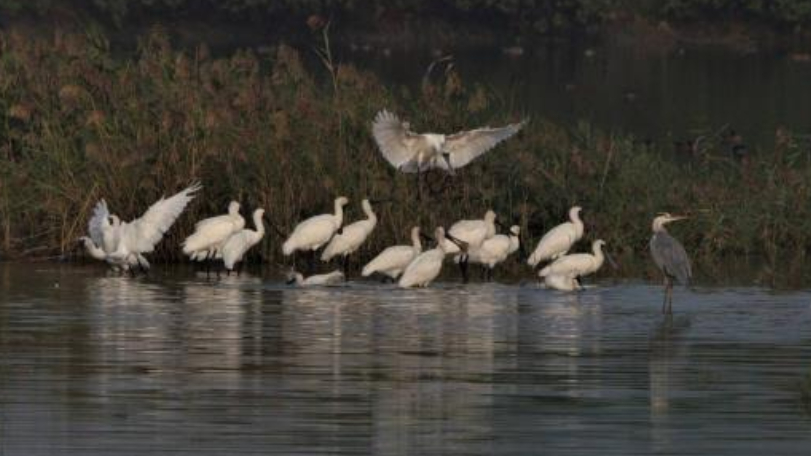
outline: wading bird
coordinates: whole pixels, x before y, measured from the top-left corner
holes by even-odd
[[[223,215],[208,218],[195,223],[195,231],[182,242],[182,252],[194,261],[202,261],[209,260],[209,267],[212,260],[223,255],[220,250],[229,237],[243,229],[245,225],[245,220],[240,214],[240,204],[236,201],[230,201],[228,208],[228,213]]]
[[[333,257],[343,256],[343,270],[346,275],[347,272],[349,255],[357,250],[365,241],[375,228],[378,220],[376,215],[372,208],[369,198],[362,201],[362,208],[367,218],[344,226],[340,233],[334,235],[322,253],[321,260],[328,263]]]
[[[496,232],[496,214],[493,210],[488,210],[483,219],[461,220],[454,223],[448,231],[449,236],[444,237],[443,247],[448,254],[459,254],[455,261],[459,264],[462,274],[464,283],[468,281],[467,269],[469,258],[469,252],[478,250],[484,242],[486,240],[494,236]]]
[[[295,271],[289,272],[287,278],[287,285],[294,284],[301,287],[316,286],[332,286],[340,284],[345,280],[344,274],[339,269],[326,274],[312,275],[306,278],[302,274]]]
[[[392,166],[405,173],[416,173],[418,189],[421,174],[431,169],[442,169],[453,175],[455,169],[463,167],[501,142],[516,134],[527,122],[526,120],[499,128],[485,127],[449,135],[433,133],[416,133],[411,130],[408,122],[402,121],[394,114],[384,109],[378,112],[372,124],[372,134],[383,156]]]
[[[114,260],[110,255],[117,249],[118,242],[120,235],[120,219],[116,216],[110,214],[106,201],[102,199],[96,205],[92,216],[88,222],[88,230],[89,236],[83,236],[79,238],[89,255],[95,259],[107,262],[115,272],[125,272],[140,267],[148,267],[149,263],[141,254],[137,255],[132,263]]]
[[[224,243],[220,250],[225,269],[230,273],[234,268],[235,264],[241,262],[246,252],[261,241],[265,234],[265,229],[263,221],[264,209],[260,208],[254,211],[253,216],[253,222],[256,230],[243,229],[231,235]]]
[[[554,289],[560,291],[572,291],[579,290],[582,288],[577,278],[566,275],[553,274],[543,277],[546,288]]]
[[[517,251],[521,247],[520,240],[520,226],[514,225],[510,227],[508,235],[502,234],[497,234],[485,240],[478,249],[470,250],[469,255],[469,261],[480,264],[485,267],[485,279],[488,281],[492,280],[493,270],[496,265],[506,260],[508,256]]]
[[[592,245],[593,254],[583,253],[562,256],[542,269],[539,273],[539,277],[544,278],[548,276],[557,275],[569,277],[575,280],[593,273],[600,269],[605,259],[605,255],[602,249],[606,243],[602,240],[595,240]]]
[[[422,251],[422,246],[420,238],[420,227],[414,226],[411,230],[411,237],[412,245],[397,245],[388,247],[363,267],[362,276],[367,277],[377,272],[385,275],[391,279],[396,280],[406,268]]]
[[[654,218],[652,225],[653,234],[650,241],[650,251],[656,265],[662,272],[664,276],[665,294],[662,309],[663,313],[672,314],[672,297],[674,280],[683,285],[687,285],[692,276],[690,261],[682,244],[668,233],[664,225],[671,222],[688,218],[684,216],[674,216],[668,213],[664,213]]]
[[[95,258],[100,256],[99,248],[104,251],[106,261],[117,269],[133,271],[134,266],[140,267],[143,271],[148,270],[150,266],[143,254],[151,252],[164,235],[168,231],[187,205],[195,197],[194,193],[203,187],[196,183],[169,198],[162,198],[147,209],[142,216],[130,222],[122,222],[117,216],[109,214],[106,202],[102,200],[97,204],[94,214],[89,223],[90,238],[97,247],[92,254]],[[89,243],[85,242],[86,248]]]
[[[341,196],[334,200],[334,214],[323,214],[311,217],[303,221],[296,226],[293,231],[283,244],[282,249],[284,255],[288,256],[298,250],[309,251],[311,255],[310,260],[310,269],[313,270],[313,262],[315,251],[324,245],[328,243],[335,233],[340,230],[344,220],[343,207],[349,202],[346,197]]]
[[[527,260],[527,264],[535,268],[542,262],[549,260],[554,260],[564,255],[570,250],[574,243],[582,238],[584,231],[584,225],[579,215],[581,211],[581,207],[575,206],[570,209],[569,214],[570,221],[558,225],[546,233],[542,238],[533,252]]]
[[[418,255],[406,268],[399,280],[398,286],[402,288],[417,287],[426,287],[440,274],[443,262],[446,255],[450,253],[446,250],[447,246],[452,245],[460,241],[455,239],[450,235],[446,237],[445,230],[441,227],[437,227],[435,231],[435,238],[437,246]]]

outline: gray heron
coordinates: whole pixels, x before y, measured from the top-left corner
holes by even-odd
[[[668,233],[664,226],[668,223],[688,218],[684,216],[674,216],[668,213],[663,213],[653,219],[652,227],[653,233],[650,242],[650,251],[656,265],[662,272],[664,276],[665,294],[662,309],[663,313],[672,314],[672,293],[674,280],[683,285],[687,285],[692,276],[692,272],[689,258],[682,244]]]

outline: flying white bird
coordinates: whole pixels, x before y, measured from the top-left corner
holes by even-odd
[[[446,236],[444,228],[438,226],[435,231],[435,235],[437,247],[423,252],[414,259],[406,268],[399,280],[398,286],[402,288],[415,287],[426,287],[440,274],[443,261],[448,252],[445,247],[459,241]]]
[[[539,277],[546,277],[552,275],[562,275],[576,279],[580,277],[589,275],[600,269],[605,259],[603,248],[606,243],[602,240],[595,240],[592,245],[593,254],[581,253],[561,256],[556,260],[542,269],[539,273]]]
[[[356,251],[369,236],[376,226],[378,220],[369,200],[365,198],[362,202],[362,208],[367,218],[344,226],[340,233],[334,235],[324,250],[321,256],[321,260],[326,262],[337,256],[342,256],[344,259],[344,271],[346,274],[348,255]]]
[[[264,215],[264,209],[259,208],[254,211],[253,216],[253,220],[256,230],[243,229],[231,235],[225,242],[220,250],[225,268],[230,272],[234,269],[235,264],[241,261],[244,255],[248,250],[261,241],[265,234],[265,227],[262,219]]]
[[[233,234],[243,229],[245,225],[245,220],[240,214],[240,204],[236,201],[230,201],[228,208],[228,214],[207,218],[196,223],[194,232],[182,242],[182,252],[194,261],[211,260],[221,255],[220,250],[227,239]]]
[[[101,251],[105,253],[104,259],[116,269],[129,270],[137,266],[145,270],[149,268],[149,263],[143,255],[152,251],[195,195],[193,193],[203,188],[200,184],[196,183],[169,198],[162,198],[148,208],[142,216],[130,222],[123,222],[116,216],[110,214],[106,203],[103,199],[96,206],[93,216],[88,224],[93,249],[88,249],[94,257],[100,257]],[[89,241],[84,241],[87,249]]]
[[[527,264],[534,268],[542,262],[549,260],[554,260],[564,255],[570,250],[574,243],[582,238],[584,230],[584,226],[582,221],[579,216],[581,209],[579,206],[575,206],[570,209],[569,214],[570,221],[560,224],[552,229],[544,235],[533,252],[527,260]]]
[[[449,135],[433,133],[418,134],[412,131],[408,122],[402,121],[394,114],[384,109],[377,113],[372,125],[373,136],[383,156],[392,166],[405,173],[419,173],[435,168],[451,172],[466,165],[501,142],[514,135],[526,124],[526,120],[499,128],[485,127]]]
[[[314,251],[328,243],[333,236],[342,226],[344,217],[343,208],[349,201],[346,197],[341,196],[335,199],[334,204],[334,214],[325,214],[314,216],[305,220],[297,225],[293,232],[283,244],[282,249],[284,255],[288,256],[298,250],[305,250]]]
[[[517,251],[520,247],[520,226],[514,225],[509,228],[509,235],[499,234],[493,236],[485,240],[478,249],[470,250],[469,257],[469,261],[475,263],[480,264],[486,267],[487,280],[492,280],[492,273],[495,266],[500,263],[506,260],[508,256]],[[459,256],[455,260],[459,261]]]
[[[412,245],[397,245],[388,247],[363,267],[362,276],[367,277],[377,272],[385,275],[393,280],[397,278],[405,269],[422,251],[422,246],[420,238],[420,229],[417,225],[411,229],[411,235]]]
[[[295,284],[300,287],[315,286],[333,286],[344,282],[345,278],[344,274],[339,269],[326,274],[312,275],[306,278],[300,273],[292,271],[288,274],[287,284]]]

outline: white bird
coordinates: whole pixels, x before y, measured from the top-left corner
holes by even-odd
[[[575,279],[584,276],[589,275],[600,269],[605,259],[603,248],[606,243],[602,240],[595,240],[592,245],[593,254],[582,253],[567,255],[560,257],[552,263],[543,268],[539,273],[539,277],[546,277],[552,275],[561,275],[570,277]]]
[[[492,271],[496,265],[506,260],[508,256],[517,251],[520,247],[520,227],[516,225],[510,226],[509,235],[499,234],[493,236],[485,240],[479,248],[470,251],[469,256],[469,261],[475,263],[485,266],[488,280],[492,279]]]
[[[333,236],[341,227],[343,223],[343,207],[349,202],[346,197],[341,196],[335,199],[334,204],[334,214],[325,214],[314,216],[305,220],[297,225],[293,232],[283,244],[282,249],[284,255],[288,256],[298,250],[305,250],[314,251],[328,243]]]
[[[372,125],[372,134],[383,156],[392,166],[405,173],[421,173],[433,168],[442,169],[452,173],[455,169],[463,167],[481,155],[515,134],[526,124],[526,120],[499,128],[485,127],[449,135],[433,133],[418,134],[412,131],[408,122],[402,121],[394,114],[384,109],[377,113]]]
[[[261,241],[265,234],[265,228],[263,223],[264,209],[259,208],[254,211],[253,216],[253,220],[256,230],[243,229],[231,235],[225,242],[220,250],[225,268],[230,272],[234,269],[235,264],[241,261],[245,253],[251,248]]]
[[[302,287],[313,286],[333,286],[344,282],[345,278],[343,272],[339,270],[336,270],[326,274],[312,275],[306,278],[300,273],[292,271],[288,274],[288,284],[295,284]]]
[[[552,229],[544,235],[533,252],[527,260],[527,264],[534,268],[538,266],[541,262],[549,260],[554,260],[566,254],[570,250],[574,243],[582,238],[584,231],[584,226],[582,221],[579,216],[581,209],[579,206],[575,206],[570,209],[569,214],[570,221],[560,224]]]
[[[200,184],[196,183],[169,198],[162,198],[148,208],[142,216],[130,222],[122,222],[114,215],[98,220],[98,227],[101,231],[103,248],[107,254],[108,261],[124,269],[137,265],[147,270],[150,266],[142,254],[151,252],[164,235],[170,228],[188,204],[194,197],[193,193],[203,188]],[[113,219],[112,225],[108,219]]]
[[[362,276],[367,277],[377,272],[385,275],[395,280],[405,269],[422,251],[422,246],[420,238],[420,228],[416,226],[411,229],[411,235],[412,245],[397,245],[388,247],[363,267]]]
[[[554,289],[560,291],[572,291],[579,290],[582,288],[576,278],[568,275],[558,274],[554,274],[543,277],[546,288]]]
[[[207,218],[196,223],[194,232],[182,242],[182,252],[196,262],[214,258],[220,255],[219,251],[227,239],[233,234],[243,229],[245,225],[245,220],[240,214],[240,204],[236,201],[230,201],[228,208],[228,214]]]
[[[447,253],[452,254],[459,253],[458,258],[454,259],[460,266],[464,282],[467,282],[467,267],[469,259],[469,252],[479,249],[484,241],[494,236],[496,232],[496,224],[495,226],[496,215],[494,211],[488,210],[483,219],[465,220],[458,221],[452,225],[448,231],[448,235],[460,243],[452,241],[446,237],[442,244]]]
[[[444,228],[436,227],[435,234],[437,247],[423,252],[414,259],[406,268],[399,280],[398,286],[402,288],[415,287],[426,287],[440,274],[443,261],[448,252],[445,247],[452,244],[454,240],[446,237]],[[447,239],[452,242],[446,242]]]
[[[362,208],[367,218],[344,226],[340,233],[334,235],[322,253],[321,260],[326,262],[337,256],[342,256],[344,259],[344,272],[346,270],[348,255],[354,252],[359,248],[372,232],[376,226],[378,220],[369,200],[365,198],[362,202]]]

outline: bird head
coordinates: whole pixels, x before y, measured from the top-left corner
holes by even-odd
[[[335,204],[339,206],[344,206],[348,204],[349,202],[348,198],[344,196],[341,196],[337,198],[336,197]]]
[[[520,226],[516,225],[512,225],[509,229],[510,234],[511,234],[517,237],[520,236]]]
[[[672,215],[666,212],[658,214],[653,221],[653,231],[660,231],[665,224],[676,221],[682,220],[688,218],[687,216],[680,216]]]
[[[229,204],[228,209],[228,213],[232,215],[238,215],[241,207],[240,203],[236,201],[231,201]]]
[[[580,215],[582,211],[582,207],[577,205],[572,207],[571,208],[569,212],[570,216],[570,218],[574,218],[579,216]]]
[[[497,215],[493,210],[488,210],[484,216],[484,220],[488,222],[495,222]]]

